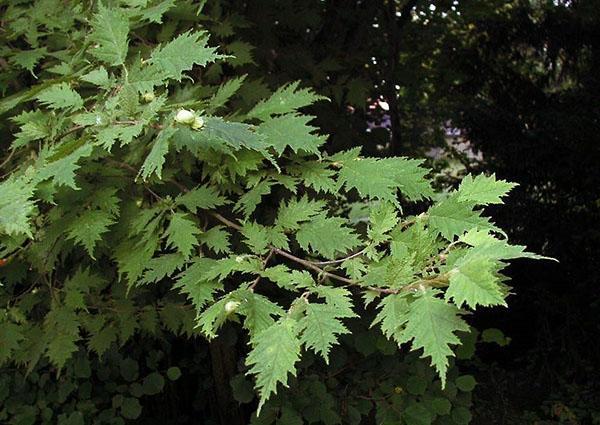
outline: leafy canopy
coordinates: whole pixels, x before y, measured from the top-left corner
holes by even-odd
[[[43,78],[28,91],[0,101],[0,112],[13,114],[11,152],[1,164],[7,171],[0,184],[0,259],[8,265],[0,289],[0,362],[34,368],[42,359],[61,371],[80,349],[101,357],[113,346],[121,346],[138,333],[157,333],[157,327],[177,335],[215,337],[226,322],[238,322],[248,334],[247,374],[254,377],[260,408],[294,374],[303,352],[311,350],[327,364],[331,350],[349,330],[347,323],[365,309],[356,305],[362,294],[366,309],[374,299],[379,311],[372,325],[398,344],[408,344],[431,362],[443,387],[453,349],[461,342],[456,333],[469,330],[464,314],[481,306],[505,306],[509,288],[501,272],[507,260],[521,257],[540,258],[508,243],[480,207],[500,203],[514,185],[490,176],[467,176],[458,188],[434,203],[428,169],[418,160],[406,158],[362,158],[358,148],[328,156],[321,148],[327,139],[302,109],[326,99],[298,82],[287,83],[271,94],[234,109],[231,102],[250,82],[243,76],[214,83],[215,67],[244,63],[244,44],[228,47],[240,57],[221,54],[205,30],[184,30],[154,46],[140,41],[135,29],[160,21],[173,2],[163,3],[129,2],[130,7],[97,6],[73,36],[82,49],[52,47],[16,52],[13,60],[21,72],[33,72],[43,60]],[[426,206],[419,215],[403,215],[402,203],[417,201]],[[351,219],[347,212],[358,205],[370,211],[361,220]],[[138,404],[128,402],[126,417],[139,415]],[[11,7],[6,19],[10,21],[21,12]],[[278,208],[272,208],[272,198],[278,199]]]

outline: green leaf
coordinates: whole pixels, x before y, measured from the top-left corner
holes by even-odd
[[[161,24],[162,22],[163,15],[176,5],[174,0],[165,0],[152,6],[142,10],[142,19],[149,21],[149,22]]]
[[[404,327],[408,319],[409,305],[405,296],[398,294],[392,294],[383,298],[378,306],[380,310],[370,327],[379,324],[384,335],[389,339],[393,339],[398,342],[401,341]]]
[[[238,211],[242,212],[245,218],[248,218],[255,210],[258,205],[261,201],[263,196],[269,194],[274,183],[270,181],[265,180],[257,184],[245,193],[240,198],[234,207],[234,211]]]
[[[458,201],[457,197],[453,195],[431,207],[428,213],[430,226],[437,230],[445,238],[451,241],[455,236],[459,236],[468,230],[476,228],[481,229],[493,229],[494,227],[487,218],[480,216],[481,211],[473,211],[472,206],[468,203]]]
[[[240,293],[241,304],[239,306],[237,312],[245,317],[244,322],[244,328],[248,330],[252,340],[263,331],[273,325],[274,321],[273,316],[278,318],[285,314],[284,310],[264,296],[245,290]]]
[[[322,192],[326,193],[337,194],[339,187],[338,181],[334,180],[335,173],[326,162],[308,161],[303,161],[301,165],[293,166],[287,168],[290,173],[291,174],[300,178],[303,182],[305,186],[313,189],[317,192]]]
[[[169,150],[169,144],[170,140],[176,131],[174,127],[167,127],[161,131],[154,141],[153,146],[149,154],[146,158],[140,169],[139,174],[145,182],[155,172],[160,180],[162,177],[162,169],[165,162],[165,157]]]
[[[239,374],[230,379],[230,385],[232,390],[232,394],[235,400],[241,403],[249,403],[254,399],[255,395],[253,389],[252,382],[246,378],[243,374]]]
[[[326,137],[314,134],[315,128],[306,124],[314,118],[313,116],[290,114],[280,116],[266,120],[258,128],[258,132],[265,137],[265,143],[273,148],[280,156],[288,146],[294,152],[304,151],[308,153],[319,154],[319,147],[325,143]]]
[[[80,77],[81,80],[98,86],[104,88],[108,88],[111,83],[107,70],[102,66],[98,67],[100,68],[95,69],[84,75]]]
[[[35,186],[22,179],[17,179],[12,176],[0,184],[0,192],[2,195],[0,198],[0,233],[11,235],[24,234],[32,238],[33,236],[31,229],[30,218],[34,211],[35,205],[32,199]]]
[[[355,188],[360,195],[373,199],[387,200],[397,205],[397,191],[399,190],[411,200],[419,200],[432,195],[432,190],[429,182],[425,177],[429,170],[420,167],[422,161],[403,158],[358,158],[341,161],[341,169],[339,173],[339,182],[348,190]]]
[[[277,217],[276,224],[284,229],[295,230],[299,229],[299,223],[308,221],[313,217],[323,212],[326,206],[325,202],[321,200],[310,200],[306,194],[300,199],[293,198],[286,203],[282,200],[280,204]]]
[[[136,419],[141,415],[142,411],[142,407],[138,399],[134,397],[124,397],[120,408],[122,416],[126,419],[132,420]]]
[[[479,305],[486,306],[501,305],[506,307],[505,297],[498,283],[498,279],[494,274],[494,265],[489,259],[478,257],[464,261],[459,261],[450,273],[449,286],[446,292],[446,298],[451,299],[460,307],[465,304],[474,309]]]
[[[413,402],[404,410],[402,416],[407,425],[429,425],[433,423],[434,416],[432,412],[424,406],[424,403]]]
[[[189,258],[191,256],[194,246],[198,245],[197,235],[201,233],[200,231],[194,222],[188,218],[187,214],[176,212],[172,214],[170,222],[165,234],[167,237],[167,244],[176,248],[185,258]]]
[[[127,18],[121,10],[113,7],[106,7],[100,4],[97,13],[94,17],[92,24],[94,30],[90,37],[90,41],[94,44],[90,51],[96,58],[113,66],[124,65],[128,49],[128,43],[129,23]]]
[[[182,373],[179,367],[171,367],[167,369],[166,374],[169,379],[169,380],[174,381],[178,380],[182,375]]]
[[[209,340],[217,336],[216,332],[225,322],[228,318],[229,315],[225,307],[230,300],[229,297],[225,296],[205,309],[202,313],[198,315],[196,327],[201,329],[201,331]]]
[[[199,239],[202,244],[206,244],[211,250],[217,254],[229,254],[232,252],[229,240],[230,234],[225,230],[224,226],[214,226],[200,235]]]
[[[368,237],[376,243],[382,242],[389,238],[384,235],[395,227],[399,220],[395,206],[389,202],[382,202],[371,209],[370,216],[370,226],[368,232]]]
[[[79,321],[74,311],[64,307],[55,307],[47,313],[44,319],[44,325],[45,335],[47,339],[47,355],[50,360],[58,369],[62,369],[66,362],[78,348],[76,342],[80,339],[79,330]]]
[[[33,111],[25,111],[12,119],[15,123],[20,124],[19,133],[15,133],[15,139],[10,147],[14,149],[27,145],[31,141],[44,139],[48,137],[52,137],[54,131],[53,127],[54,121],[52,115],[48,113],[37,110]]]
[[[455,383],[458,389],[464,392],[472,392],[475,387],[477,383],[475,379],[472,375],[465,375],[458,377],[455,381]]]
[[[112,214],[105,211],[97,210],[88,210],[79,215],[71,221],[68,230],[68,237],[83,246],[91,257],[94,258],[94,249],[98,241],[102,240],[102,235],[108,231],[110,226],[115,222]]]
[[[308,222],[302,224],[296,235],[296,238],[300,246],[307,251],[312,251],[323,256],[328,259],[333,259],[337,253],[345,254],[360,244],[360,240],[353,230],[345,226],[347,221],[339,217],[328,217],[321,213]]]
[[[182,267],[185,262],[186,258],[178,252],[174,254],[168,254],[162,255],[156,258],[152,258],[145,266],[148,268],[142,277],[140,284],[145,284],[156,283],[168,276],[170,276]]]
[[[265,137],[254,130],[253,126],[243,123],[226,121],[219,117],[203,117],[204,125],[200,130],[191,132],[196,140],[197,138],[197,143],[213,145],[223,145],[232,148],[236,151],[245,148],[260,151],[265,151],[266,145],[264,141]]]
[[[114,325],[109,325],[104,327],[100,330],[92,334],[88,342],[88,346],[91,351],[96,353],[101,358],[105,352],[109,349],[111,345],[117,341],[118,330]]]
[[[255,64],[253,57],[252,51],[255,47],[249,43],[242,41],[235,41],[226,45],[226,51],[232,54],[232,57],[228,61],[229,64],[234,67],[237,67],[249,64]]]
[[[258,254],[262,254],[266,252],[269,244],[269,233],[267,228],[255,222],[248,222],[243,225],[241,232],[245,239],[245,243],[253,250],[251,251]]]
[[[35,176],[36,182],[40,182],[52,177],[53,185],[60,186],[67,186],[73,189],[78,189],[75,180],[75,171],[80,168],[78,161],[82,158],[90,156],[93,151],[93,147],[89,144],[83,144],[75,149],[71,152],[67,154],[61,150],[62,145],[50,151],[51,155],[44,157],[43,165]],[[70,151],[71,146],[67,146],[65,150],[68,152]],[[83,141],[77,141],[74,143],[83,143]]]
[[[0,322],[0,365],[2,365],[10,359],[11,359],[13,352],[19,348],[21,341],[26,338],[21,331],[21,326],[8,322]]]
[[[163,389],[165,382],[164,377],[158,372],[152,372],[144,378],[142,385],[143,386],[143,390],[146,395],[155,395],[160,393]]]
[[[207,280],[207,274],[215,264],[215,260],[204,258],[197,258],[192,265],[185,270],[180,276],[174,287],[180,289],[181,293],[186,294],[198,312],[209,302],[213,300],[214,293],[223,286],[211,279]]]
[[[337,309],[328,303],[323,304],[315,303],[307,303],[305,306],[305,316],[298,322],[302,332],[301,337],[301,342],[308,348],[312,349],[316,353],[322,356],[326,363],[329,364],[329,352],[332,346],[337,343],[339,335],[350,333],[341,321]]]
[[[79,94],[71,88],[68,84],[63,82],[52,86],[38,94],[36,98],[41,104],[53,109],[60,109],[77,110],[83,108],[83,100]]]
[[[470,328],[458,315],[459,311],[456,307],[436,297],[436,291],[428,290],[410,303],[406,319],[406,324],[399,341],[400,343],[412,341],[412,350],[423,349],[423,357],[431,357],[432,364],[437,370],[442,382],[442,387],[445,387],[448,358],[453,355],[450,345],[459,344],[460,341],[454,332],[461,331],[467,332]]]
[[[247,114],[248,118],[256,118],[264,121],[273,115],[280,115],[294,112],[300,108],[307,106],[317,101],[326,99],[325,97],[317,95],[310,89],[298,89],[299,81],[280,87],[270,98],[259,103]]]
[[[176,204],[185,206],[191,213],[196,213],[198,209],[205,209],[209,210],[219,206],[225,205],[227,202],[226,198],[219,194],[215,188],[207,185],[200,186],[182,195],[179,195],[176,199]]]
[[[288,374],[296,375],[295,363],[299,360],[301,342],[298,338],[298,327],[296,322],[289,318],[283,318],[258,335],[255,339],[254,347],[249,354],[245,363],[252,368],[248,372],[256,376],[256,387],[259,393],[259,404],[257,414],[259,414],[262,407],[272,394],[276,393],[278,382],[286,386]]]
[[[220,86],[215,94],[210,98],[207,110],[209,113],[213,113],[226,104],[229,99],[239,90],[248,75],[243,75],[243,76],[232,78],[224,83]]]
[[[190,31],[180,35],[176,38],[163,46],[159,46],[152,52],[150,61],[154,72],[157,72],[164,79],[170,78],[181,81],[184,72],[191,70],[194,65],[205,66],[207,63],[212,62],[222,57],[222,56],[215,53],[216,49],[207,46],[208,38],[206,32],[192,32]]]
[[[33,74],[33,70],[35,66],[48,52],[46,47],[42,47],[35,49],[18,51],[11,56],[11,62],[12,62],[18,65],[22,68],[25,69]]]
[[[469,202],[480,205],[497,204],[503,203],[501,198],[507,195],[510,190],[517,186],[517,184],[508,182],[504,180],[496,180],[494,173],[491,176],[479,175],[474,178],[469,174],[462,180],[458,190],[458,200],[462,202]]]

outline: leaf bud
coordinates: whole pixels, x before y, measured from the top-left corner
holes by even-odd
[[[177,113],[175,117],[175,121],[182,124],[189,124],[187,125],[193,124],[196,118],[194,112],[189,110],[182,109],[177,112]]]
[[[195,119],[191,126],[193,130],[194,129],[197,130],[201,129],[204,125],[204,120],[200,117],[195,117]]]
[[[224,309],[227,314],[230,314],[236,311],[236,310],[240,304],[240,302],[236,301],[228,301],[225,305]]]
[[[152,92],[147,92],[142,95],[142,97],[143,101],[148,103],[154,100],[155,98],[155,94]]]

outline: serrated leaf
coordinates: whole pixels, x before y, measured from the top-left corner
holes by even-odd
[[[128,49],[128,43],[129,23],[127,18],[123,12],[116,8],[106,7],[100,4],[97,13],[94,17],[92,24],[94,30],[90,37],[90,41],[96,45],[91,49],[91,53],[97,58],[113,66],[124,65]]]
[[[152,148],[141,167],[139,173],[143,180],[147,180],[155,172],[160,180],[162,177],[162,169],[165,162],[165,157],[169,150],[169,143],[171,138],[176,131],[174,127],[167,127],[161,131],[154,141]]]
[[[163,15],[175,6],[175,0],[165,0],[143,10],[141,15],[142,19],[149,21],[149,22],[161,24],[162,22]]]
[[[214,265],[214,260],[206,258],[197,258],[191,266],[182,273],[174,287],[180,289],[181,293],[186,294],[191,301],[198,312],[210,301],[213,299],[214,294],[218,289],[223,288],[221,284],[213,280],[207,280],[207,273]]]
[[[245,243],[251,248],[253,253],[261,254],[265,253],[269,244],[269,234],[267,228],[255,222],[248,222],[243,225],[241,232],[245,239]]]
[[[398,342],[401,340],[404,327],[408,319],[408,313],[409,309],[408,302],[405,296],[398,294],[390,294],[382,299],[378,307],[380,310],[371,325],[372,328],[375,325],[379,324],[384,335],[389,339],[393,339]]]
[[[277,225],[285,229],[296,230],[300,227],[299,223],[307,221],[319,214],[324,210],[326,203],[321,200],[311,200],[305,194],[303,197],[298,199],[294,198],[291,199],[286,203],[282,201],[279,206],[276,222]]]
[[[288,171],[302,180],[305,186],[313,189],[317,192],[331,193],[334,194],[338,192],[339,188],[339,183],[334,179],[335,173],[326,162],[308,161],[303,161],[301,165],[288,167]]]
[[[25,111],[12,119],[15,123],[20,124],[19,132],[13,135],[16,137],[11,146],[12,150],[26,145],[30,142],[52,136],[54,131],[53,126],[54,123],[51,115],[36,109],[35,111]]]
[[[431,357],[431,362],[438,372],[444,388],[448,363],[448,357],[454,355],[450,345],[461,344],[455,332],[461,331],[468,332],[469,326],[459,317],[459,310],[454,306],[437,297],[435,291],[427,290],[409,304],[405,327],[398,342],[402,343],[412,341],[412,350],[423,349],[423,357]]]
[[[235,205],[234,207],[234,211],[240,211],[247,218],[253,213],[258,205],[261,201],[263,196],[269,194],[274,183],[270,181],[262,181],[243,194]]]
[[[145,284],[156,283],[165,278],[172,275],[184,265],[186,258],[178,252],[173,254],[166,254],[152,259],[145,265],[147,268],[139,284]]]
[[[386,200],[397,204],[397,195],[398,189],[411,200],[419,200],[433,194],[429,181],[425,177],[429,170],[420,167],[421,161],[399,158],[359,158],[348,160],[336,161],[342,165],[339,174],[339,183],[344,186],[346,190],[356,189],[360,195],[373,199]]]
[[[311,89],[298,89],[299,81],[280,87],[270,98],[259,103],[247,114],[248,118],[257,118],[264,121],[273,115],[281,115],[294,112],[300,108],[307,106],[317,101],[326,99],[325,97],[315,94]]]
[[[339,335],[350,333],[349,331],[339,319],[338,311],[334,306],[327,304],[309,303],[305,305],[305,316],[298,322],[302,331],[301,338],[302,343],[308,348],[312,349],[316,353],[322,356],[327,364],[329,360],[329,352],[332,346],[337,344]]]
[[[0,184],[0,192],[2,195],[0,198],[0,234],[2,233],[10,235],[25,234],[31,238],[33,235],[31,230],[30,217],[34,211],[35,204],[32,199],[35,186],[24,180],[10,177]]]
[[[296,235],[296,238],[299,244],[304,250],[317,253],[329,259],[335,258],[336,253],[345,254],[350,250],[358,246],[361,242],[352,229],[345,226],[347,221],[339,217],[328,217],[322,214],[315,217],[310,221],[302,224]]]
[[[21,326],[8,322],[2,322],[0,325],[0,365],[2,365],[10,359],[13,352],[19,348],[20,343],[25,337],[21,331]]]
[[[245,363],[252,368],[247,372],[256,376],[256,387],[259,393],[259,404],[257,414],[259,414],[262,407],[272,394],[276,393],[278,384],[281,383],[286,386],[288,374],[296,375],[295,363],[299,360],[301,342],[298,338],[298,324],[291,318],[282,318],[273,325],[266,329],[256,337],[254,347],[249,354]]]
[[[35,66],[43,57],[47,55],[47,48],[45,47],[35,49],[18,51],[11,56],[10,61],[18,65],[22,68],[30,72],[34,75],[33,70]]]
[[[98,86],[104,88],[108,88],[111,82],[107,70],[102,66],[98,67],[100,68],[95,69],[84,75],[80,77],[81,80]]]
[[[78,189],[75,180],[75,171],[80,168],[78,161],[82,158],[92,155],[93,147],[89,144],[84,144],[64,156],[60,149],[53,151],[54,155],[49,157],[56,160],[49,161],[47,157],[45,162],[34,178],[38,183],[52,177],[53,185],[60,186],[67,186],[73,189]],[[76,141],[78,144],[80,141]]]
[[[159,73],[165,79],[169,78],[181,81],[184,72],[191,70],[194,65],[198,65],[203,66],[222,57],[222,56],[215,53],[217,49],[207,46],[208,38],[206,32],[186,32],[163,46],[160,46],[152,52],[150,60],[154,71]]]
[[[56,307],[49,311],[44,319],[44,325],[45,335],[47,339],[47,356],[58,369],[62,369],[65,363],[78,348],[76,342],[80,339],[79,330],[79,321],[77,316],[74,311],[64,307]]]
[[[192,133],[198,143],[203,143],[211,145],[217,145],[221,144],[234,149],[235,151],[245,148],[260,151],[265,151],[266,145],[264,141],[264,136],[254,130],[252,126],[248,124],[230,121],[226,121],[219,117],[203,117],[204,124],[201,129]]]
[[[217,254],[227,254],[231,253],[231,249],[229,239],[230,234],[225,230],[223,226],[215,226],[202,233],[199,238],[200,242],[207,245],[211,250]]]
[[[456,266],[450,273],[449,286],[446,292],[446,299],[452,299],[457,306],[461,308],[464,303],[474,310],[478,305],[485,306],[499,305],[506,306],[503,293],[498,283],[498,279],[494,274],[494,265],[489,259],[483,258],[476,258],[465,261],[459,261]]]
[[[490,176],[480,175],[473,177],[469,174],[462,180],[458,190],[458,200],[462,202],[469,202],[480,205],[497,204],[503,203],[501,198],[507,195],[517,184],[508,182],[504,180],[496,180],[494,173]]]
[[[118,332],[117,328],[113,325],[105,326],[97,332],[93,333],[88,342],[88,347],[90,351],[94,352],[101,358],[108,350],[113,343],[117,342]]]
[[[41,104],[52,109],[60,109],[77,110],[83,108],[83,100],[80,95],[67,84],[63,82],[52,86],[38,94],[36,98]]]
[[[187,214],[183,213],[175,212],[172,216],[168,227],[165,233],[167,237],[167,244],[176,248],[185,258],[189,258],[193,250],[194,246],[198,245],[197,235],[201,233],[200,231],[194,222],[188,218]]]
[[[324,144],[326,140],[326,136],[320,136],[314,133],[317,128],[306,124],[315,117],[306,115],[290,114],[284,115],[269,119],[262,123],[258,128],[258,132],[265,137],[265,143],[281,155],[287,147],[291,148],[293,152],[303,151],[308,153],[319,154],[319,147]]]
[[[68,229],[68,237],[85,248],[91,258],[94,258],[94,250],[96,243],[102,239],[102,235],[108,231],[110,226],[115,222],[113,217],[109,212],[98,210],[87,210],[72,220]]]
[[[227,201],[223,196],[218,193],[216,189],[207,185],[200,186],[181,195],[176,198],[176,205],[184,205],[191,213],[196,213],[198,209],[207,209],[209,210],[219,206],[225,205]]]
[[[370,216],[370,224],[368,232],[368,236],[376,243],[382,242],[388,238],[384,235],[395,227],[399,220],[396,208],[391,202],[382,202],[371,209]]]
[[[473,211],[472,207],[469,203],[459,202],[456,196],[451,196],[446,199],[432,206],[428,212],[429,222],[430,226],[438,231],[446,239],[452,241],[455,236],[459,236],[465,232],[473,228],[486,229],[493,229],[494,227],[487,218],[481,216],[481,211]]]
[[[228,44],[225,48],[228,53],[231,53],[232,57],[228,61],[233,67],[237,67],[249,64],[255,64],[252,52],[255,48],[252,44],[242,41],[235,41]]]
[[[232,78],[224,83],[220,86],[215,94],[210,98],[207,109],[208,113],[213,113],[221,107],[226,104],[229,99],[239,90],[248,75],[243,75],[243,76]]]
[[[250,291],[243,291],[240,297],[242,302],[238,308],[237,312],[245,317],[244,322],[244,328],[248,330],[252,340],[263,331],[273,325],[274,321],[273,317],[280,317],[285,314],[284,310],[264,296]]]
[[[196,327],[200,329],[203,334],[209,339],[215,338],[217,335],[216,333],[221,326],[225,323],[229,315],[225,308],[226,304],[231,300],[226,296],[217,301],[204,310],[203,312],[199,314],[196,320]]]

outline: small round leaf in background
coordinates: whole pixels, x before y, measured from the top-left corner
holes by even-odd
[[[181,377],[182,373],[179,367],[171,367],[167,370],[166,374],[168,378],[172,381],[176,381],[177,380]]]

